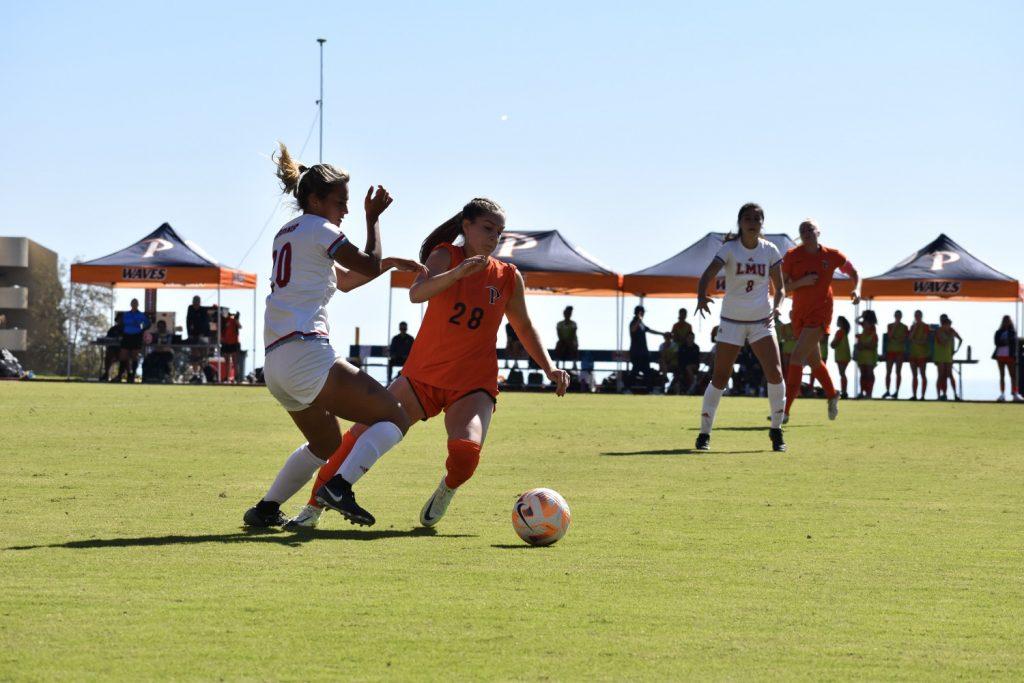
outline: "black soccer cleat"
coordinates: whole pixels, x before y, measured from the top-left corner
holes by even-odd
[[[357,504],[351,485],[341,475],[337,475],[317,490],[316,495],[317,502],[323,506],[337,511],[352,524],[366,526],[371,526],[375,524],[374,516]]]
[[[787,449],[783,436],[782,430],[778,428],[769,429],[769,434],[772,444],[773,451],[778,452],[785,452]]]
[[[710,451],[710,434],[704,433],[699,433],[696,439],[695,449],[701,451]]]
[[[244,526],[252,528],[267,528],[283,526],[288,520],[281,512],[278,506],[273,504],[268,504],[264,501],[259,501],[261,502],[247,510],[243,517]]]

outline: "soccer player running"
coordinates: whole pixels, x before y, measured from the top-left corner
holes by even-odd
[[[901,387],[902,373],[902,367],[904,360],[909,332],[909,328],[902,322],[902,311],[896,310],[894,316],[894,322],[889,324],[887,328],[886,345],[886,376],[885,380],[886,390],[882,398],[890,398],[897,399]],[[896,385],[895,392],[890,393],[890,387],[892,371],[894,366],[896,371]]]
[[[801,244],[787,251],[783,261],[782,270],[785,276],[787,291],[792,291],[793,303],[791,317],[796,345],[790,357],[786,378],[786,401],[784,423],[788,422],[792,405],[799,394],[804,364],[810,365],[812,376],[822,387],[828,400],[828,416],[831,421],[837,418],[839,397],[820,353],[819,344],[822,334],[829,334],[833,311],[833,292],[831,286],[836,268],[853,279],[854,290],[851,297],[855,305],[860,300],[857,291],[860,276],[842,252],[819,244],[820,231],[816,223],[808,218],[799,225]]]
[[[704,394],[700,428],[694,448],[704,451],[710,450],[710,435],[719,403],[732,373],[733,365],[744,344],[749,343],[762,367],[766,379],[771,416],[769,434],[774,452],[786,451],[781,426],[785,403],[785,389],[782,376],[779,350],[774,331],[774,320],[785,294],[781,266],[782,258],[776,246],[761,237],[764,220],[764,210],[757,204],[749,203],[742,206],[738,214],[739,236],[729,236],[699,280],[697,311],[703,316],[710,313],[710,304],[714,302],[707,294],[707,287],[720,270],[725,269],[725,294],[722,305],[720,329],[717,334],[712,378]],[[772,301],[769,283],[774,287],[775,293]]]
[[[360,251],[340,230],[340,223],[348,212],[349,174],[327,163],[306,167],[295,162],[283,143],[275,163],[284,192],[294,195],[303,214],[285,224],[274,237],[271,294],[266,298],[264,379],[269,390],[287,412],[306,439],[288,458],[265,496],[243,516],[248,527],[272,527],[287,523],[279,506],[308,483],[313,475],[343,443],[337,417],[370,425],[355,443],[349,444],[348,465],[320,489],[320,500],[354,524],[373,525],[374,517],[356,503],[352,487],[374,462],[403,438],[410,422],[395,398],[370,376],[339,357],[328,340],[329,328],[326,307],[335,290],[351,291],[392,268],[422,273],[424,266],[416,261],[381,257],[379,218],[393,200],[384,187],[369,188],[364,201],[367,227],[366,247]]]
[[[912,392],[911,401],[916,401],[919,383],[917,378],[920,374],[920,400],[925,400],[925,394],[927,386],[926,368],[932,351],[929,346],[930,326],[923,321],[923,314],[921,310],[914,310],[914,321],[909,330],[909,360],[912,376]]]
[[[486,198],[475,198],[424,240],[420,254],[428,269],[415,280],[408,295],[413,303],[428,302],[427,310],[402,374],[387,389],[401,404],[408,424],[428,420],[444,412],[447,437],[446,473],[421,510],[420,524],[432,528],[444,515],[458,488],[474,475],[498,397],[497,333],[505,315],[528,353],[554,384],[556,396],[563,396],[569,383],[569,373],[554,366],[527,312],[524,279],[515,266],[491,257],[506,224],[503,208]],[[343,446],[320,471],[310,503],[289,523],[288,528],[316,527],[322,502],[314,491],[324,482],[329,482],[339,467],[344,471],[352,457]],[[344,444],[357,444],[368,427],[357,423],[344,435]],[[461,235],[463,245],[453,244]]]

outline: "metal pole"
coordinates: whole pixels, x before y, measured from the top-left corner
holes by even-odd
[[[74,292],[73,283],[70,276],[70,269],[69,269],[68,292],[69,304],[67,308],[69,312],[67,323],[67,348],[66,371],[66,380],[70,380],[71,375],[72,353],[73,344],[72,337],[72,317],[71,313],[76,310],[74,303]]]
[[[856,361],[857,354],[856,345],[857,326],[858,324],[860,304],[854,304],[854,317],[853,328],[855,344],[853,348],[854,382],[854,389],[856,397],[860,395],[860,376],[859,365]]]
[[[316,101],[319,108],[319,163],[323,163],[323,127],[324,123],[323,112],[324,96],[323,73],[323,49],[326,39],[318,37],[317,41],[319,45],[320,60],[319,79],[319,99]]]
[[[389,340],[392,321],[392,304],[393,290],[389,282],[388,291],[388,304],[387,323],[385,339],[385,344],[389,344]]]
[[[222,373],[221,367],[223,360],[221,356],[221,330],[222,326],[221,321],[221,289],[220,284],[218,281],[217,294],[217,303],[216,324],[217,334],[216,338],[215,357],[217,360],[216,379],[216,383],[220,384]]]
[[[254,286],[253,291],[253,318],[251,323],[253,340],[251,355],[250,371],[255,375],[256,363],[257,341],[256,325],[257,317],[257,287]]]

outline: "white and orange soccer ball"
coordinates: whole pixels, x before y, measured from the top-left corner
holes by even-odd
[[[553,544],[564,536],[570,525],[571,519],[571,511],[565,499],[556,491],[546,488],[537,488],[526,492],[519,496],[514,506],[512,514],[513,527],[522,540],[532,545],[541,546]]]

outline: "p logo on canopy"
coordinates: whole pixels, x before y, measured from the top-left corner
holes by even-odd
[[[516,251],[532,249],[537,247],[538,243],[535,238],[523,235],[519,233],[506,232],[498,247],[494,256],[499,259],[506,258],[511,258]]]
[[[144,243],[148,242],[148,246],[142,258],[151,258],[158,252],[172,249],[175,245],[171,242],[161,238],[152,238],[154,239],[144,240]]]
[[[953,263],[960,260],[960,255],[954,252],[948,251],[936,251],[931,254],[933,261],[930,269],[934,271],[942,270],[946,264]]]

